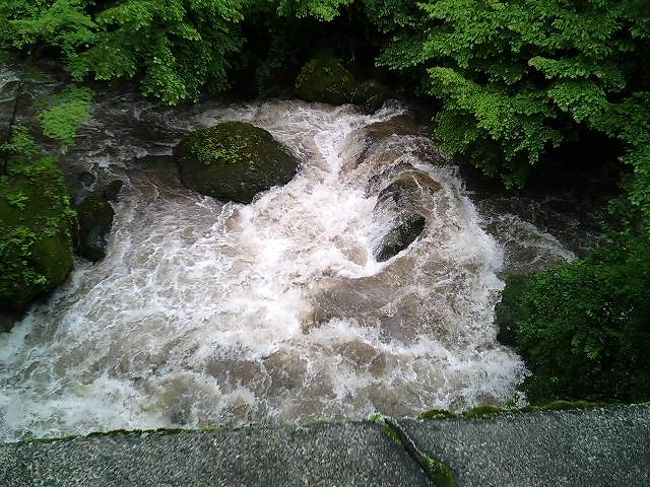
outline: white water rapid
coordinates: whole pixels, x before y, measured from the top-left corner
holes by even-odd
[[[351,106],[335,107],[283,100],[244,106],[204,105],[188,111],[165,111],[129,97],[100,102],[78,148],[65,158],[68,172],[83,169],[103,180],[118,178],[125,182],[105,260],[95,264],[80,260],[70,278],[46,302],[35,305],[13,330],[0,336],[0,438],[4,440],[85,433],[99,430],[261,422],[301,422],[320,419],[360,419],[377,410],[394,415],[415,415],[431,407],[457,410],[485,403],[501,404],[511,399],[526,370],[518,355],[498,343],[492,314],[504,283],[496,276],[504,264],[504,248],[487,231],[455,171],[416,130],[404,129],[403,108],[395,105],[368,116]],[[262,194],[251,205],[227,204],[194,193],[181,186],[172,159],[164,157],[187,130],[232,119],[249,121],[268,130],[301,160],[301,169],[290,183]],[[407,249],[385,262],[377,263],[372,252],[396,216],[375,209],[379,193],[392,181],[405,175],[417,183],[418,195],[413,203],[426,218],[425,230]],[[533,228],[539,250],[563,259],[571,256],[557,241]]]

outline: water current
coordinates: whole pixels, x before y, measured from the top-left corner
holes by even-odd
[[[6,441],[35,436],[56,436],[111,429],[309,421],[323,419],[360,419],[375,411],[407,417],[432,408],[460,410],[479,404],[502,404],[510,400],[527,371],[519,356],[497,342],[493,314],[503,286],[501,271],[573,258],[556,238],[509,214],[481,214],[473,204],[455,166],[422,134],[404,106],[394,102],[369,116],[353,106],[334,107],[288,100],[232,105],[209,102],[187,109],[166,110],[129,93],[98,98],[90,123],[82,130],[77,148],[62,156],[64,170],[71,181],[80,173],[93,174],[76,191],[82,193],[117,178],[124,182],[106,258],[96,265],[80,259],[68,280],[45,301],[32,307],[11,332],[0,335],[0,438]],[[251,205],[227,203],[194,193],[181,185],[171,153],[176,143],[187,131],[226,120],[244,120],[267,130],[301,161],[300,171],[289,184],[261,193]],[[412,186],[407,206],[427,218],[423,232],[409,247],[385,262],[377,262],[372,251],[399,218],[403,208],[377,205],[380,193],[391,183],[408,180]]]

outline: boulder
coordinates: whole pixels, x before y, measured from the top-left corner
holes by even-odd
[[[53,161],[45,159],[38,163],[38,171],[16,172],[0,181],[0,310],[21,311],[35,298],[51,291],[63,281],[72,269],[74,264],[71,231],[72,225],[69,202],[70,196],[60,171]]]
[[[91,195],[77,206],[77,219],[78,223],[76,252],[81,256],[93,262],[97,262],[105,257],[107,243],[106,238],[110,231],[112,226],[114,215],[114,211],[110,204],[103,198],[97,195]]]
[[[358,83],[350,72],[336,59],[329,57],[322,57],[313,59],[304,65],[298,75],[295,87],[297,96],[306,101],[327,103],[337,105],[351,102],[358,87]]]
[[[93,173],[87,171],[83,171],[77,175],[77,179],[78,181],[83,187],[88,188],[92,187],[92,185],[96,182],[97,178]]]
[[[102,195],[103,199],[113,202],[117,202],[120,193],[124,185],[123,181],[116,179],[108,183],[102,190]]]
[[[423,215],[422,200],[423,193],[435,193],[441,189],[440,183],[430,178],[425,174],[414,171],[408,171],[401,174],[380,192],[374,211],[376,218],[382,221],[387,221],[389,229],[378,242],[373,251],[375,258],[378,262],[386,261],[408,247],[423,231],[426,225],[426,219]]]
[[[383,85],[379,82],[371,79],[363,82],[356,87],[351,100],[352,103],[359,105],[368,113],[373,113],[382,107],[385,101],[391,98],[391,92]]]
[[[416,213],[404,215],[397,225],[391,228],[388,233],[384,235],[379,244],[373,252],[376,260],[379,262],[383,262],[389,259],[408,247],[422,232],[426,223],[425,217]]]
[[[179,164],[181,179],[187,187],[202,194],[221,199],[243,203],[250,203],[257,194],[272,187],[288,183],[296,173],[298,166],[298,160],[290,154],[284,146],[274,139],[268,131],[247,123],[234,121],[222,123],[212,127],[195,131],[184,138],[176,148],[176,157]]]

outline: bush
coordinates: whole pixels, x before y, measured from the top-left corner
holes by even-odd
[[[41,154],[25,130],[16,130],[13,146],[21,146],[21,151],[9,162],[7,175],[0,176],[0,309],[21,310],[34,298],[51,290],[63,281],[73,266],[71,230],[75,215],[70,206],[69,194],[61,173],[52,157]]]
[[[612,244],[601,248],[584,259],[562,265],[528,277],[515,277],[510,279],[497,310],[496,320],[500,327],[514,329],[517,349],[531,367],[533,374],[524,385],[530,399],[537,401],[561,397],[566,398],[617,399],[628,401],[644,401],[650,399],[650,363],[647,359],[650,341],[650,244],[647,238],[620,238]]]
[[[650,90],[649,77],[641,74],[648,62],[647,42],[650,37],[650,4],[634,0],[569,2],[514,0],[506,2],[469,2],[465,0],[438,0],[420,4],[427,17],[402,42],[389,45],[379,62],[400,71],[418,65],[426,92],[445,101],[445,106],[437,116],[437,136],[447,152],[466,154],[487,174],[502,177],[506,184],[514,186],[523,184],[530,167],[541,159],[547,151],[575,137],[579,127],[586,127],[634,142],[612,128],[610,118],[623,109],[629,117],[639,110],[640,95]]]

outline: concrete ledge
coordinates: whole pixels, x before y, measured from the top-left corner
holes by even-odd
[[[650,486],[650,406],[624,406],[615,408],[601,409],[527,412],[480,417],[472,419],[458,418],[427,421],[400,420],[399,424],[419,447],[452,468],[458,486],[558,487],[563,486],[607,487],[614,486]]]
[[[432,484],[411,451],[410,456],[399,444],[405,443],[451,471],[453,479],[444,485],[513,487],[558,486],[577,487],[650,486],[650,406],[639,405],[597,409],[507,413],[471,418],[457,417],[425,421],[405,419],[379,424],[368,422],[328,423],[303,426],[250,427],[209,431],[188,431],[116,432],[85,437],[0,445],[0,486],[33,486],[63,487],[72,486],[367,486],[415,486]],[[402,441],[386,429],[389,423],[404,436]]]
[[[364,422],[322,424],[303,427],[252,427],[233,430],[117,433],[79,438],[0,445],[0,485],[16,487],[113,486],[281,486],[368,486],[372,485],[399,486],[427,485],[427,477],[405,452],[386,437],[378,426]]]

